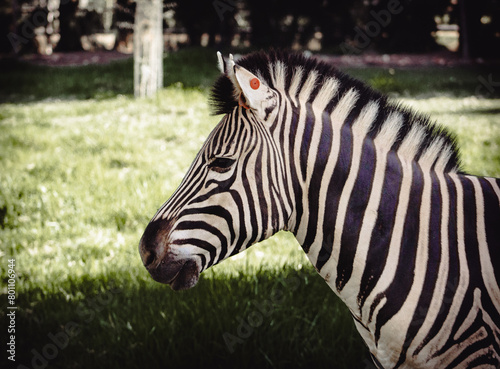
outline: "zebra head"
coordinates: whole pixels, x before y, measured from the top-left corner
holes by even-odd
[[[150,221],[140,241],[139,249],[143,263],[155,281],[169,284],[174,290],[192,288],[197,282],[202,271],[228,257],[237,253],[285,228],[290,212],[290,204],[278,190],[285,180],[282,159],[271,128],[279,110],[279,94],[262,79],[235,63],[232,58],[227,64],[219,54],[219,68],[223,71],[213,89],[213,98],[217,113],[226,114],[210,134],[178,188]]]

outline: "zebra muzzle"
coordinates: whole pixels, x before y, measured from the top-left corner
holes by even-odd
[[[170,285],[173,290],[181,290],[193,287],[198,282],[200,271],[197,261],[190,258],[183,258],[176,255],[172,251],[168,241],[170,231],[170,227],[173,222],[159,221],[154,221],[149,224],[142,237],[139,246],[139,251],[144,265],[154,280],[158,282]]]

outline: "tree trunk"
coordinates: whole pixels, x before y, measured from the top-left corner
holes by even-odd
[[[77,12],[79,4],[79,0],[73,0],[69,1],[61,1],[59,8],[59,27],[60,39],[56,47],[56,51],[63,52],[81,51],[83,48],[81,44],[81,39],[82,34],[81,29],[77,15]]]
[[[470,53],[470,38],[468,21],[467,12],[466,0],[460,0],[459,3],[460,25],[460,32],[459,36],[460,40],[460,45],[462,56],[466,60],[470,59],[471,54]]]
[[[160,0],[138,0],[137,2],[134,29],[134,95],[137,97],[142,97],[154,95],[157,90],[163,87],[163,24],[162,20],[163,10],[163,2]]]

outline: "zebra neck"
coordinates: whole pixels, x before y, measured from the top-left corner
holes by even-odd
[[[359,306],[359,299],[362,295],[361,286],[366,284],[363,266],[370,250],[370,260],[383,260],[391,239],[391,232],[396,223],[405,220],[396,219],[398,199],[408,202],[411,187],[415,193],[422,192],[423,177],[430,177],[433,170],[440,170],[443,176],[446,157],[440,158],[434,150],[429,150],[417,158],[417,147],[413,145],[414,135],[411,131],[395,151],[394,146],[399,128],[403,124],[401,115],[396,112],[387,116],[386,123],[375,137],[369,135],[371,124],[377,114],[378,105],[374,102],[366,105],[352,123],[347,119],[348,109],[335,110],[330,114],[321,114],[321,124],[309,115],[305,122],[299,155],[295,157],[296,189],[298,207],[294,233],[312,263],[331,287],[354,312]],[[372,264],[373,274],[379,274],[384,265]]]
[[[290,227],[308,255],[313,242],[323,244],[321,238],[336,226],[329,217],[337,210],[342,196],[346,202],[352,192],[360,192],[359,202],[364,202],[372,184],[370,179],[378,179],[383,173],[388,159],[396,163],[398,159],[394,152],[390,153],[392,144],[397,138],[397,126],[401,124],[401,118],[398,114],[390,116],[385,127],[375,139],[368,135],[379,108],[377,102],[370,102],[359,112],[356,120],[352,122],[349,115],[356,103],[356,93],[349,91],[338,103],[336,108],[330,113],[320,113],[312,106],[308,106],[303,118],[298,114],[291,120],[292,132],[302,138],[290,146],[289,157],[293,157],[291,173],[297,205],[292,219],[294,222]],[[317,229],[316,225],[324,225],[325,230]],[[400,170],[395,176],[402,175]]]

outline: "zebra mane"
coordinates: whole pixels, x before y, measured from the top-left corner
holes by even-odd
[[[331,112],[345,93],[353,88],[358,94],[358,99],[353,109],[353,113],[357,115],[363,107],[370,102],[376,101],[380,107],[380,113],[370,130],[369,135],[374,138],[391,119],[386,119],[391,113],[399,113],[402,117],[404,123],[400,126],[394,126],[396,139],[392,149],[397,150],[401,145],[403,141],[410,141],[411,151],[416,153],[414,157],[417,161],[424,152],[433,167],[440,157],[440,167],[446,172],[461,172],[458,148],[454,136],[444,128],[431,121],[426,115],[416,112],[398,103],[390,102],[387,97],[376,91],[364,83],[349,76],[327,63],[302,54],[273,50],[269,52],[256,52],[241,58],[235,62],[257,76],[270,88],[287,92],[291,98],[298,98],[299,93],[305,84],[311,83],[310,75],[315,74],[314,85],[309,87],[311,91],[303,103],[312,102],[316,99],[320,99],[325,92],[324,85],[337,86],[337,93],[333,96],[329,93],[324,104],[326,112]],[[238,104],[238,93],[237,88],[227,74],[222,73],[213,85],[209,101],[212,114],[229,114]]]

